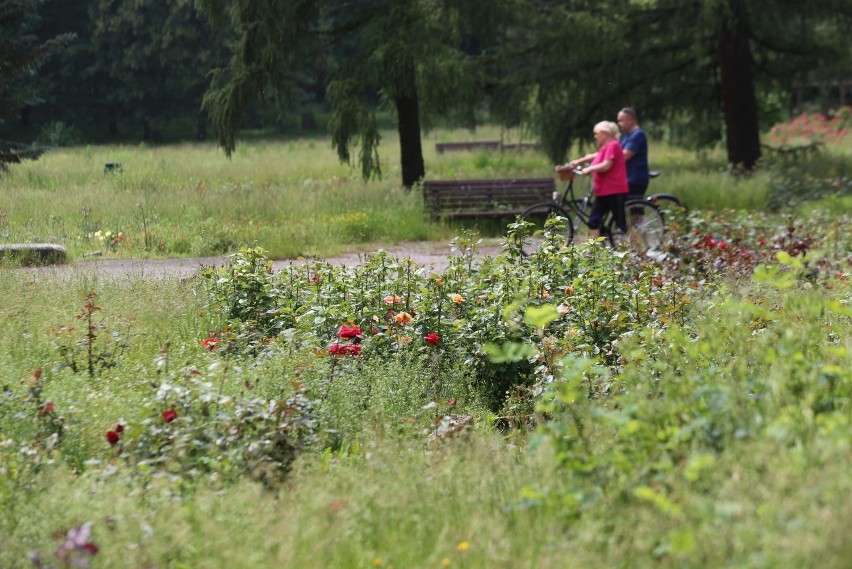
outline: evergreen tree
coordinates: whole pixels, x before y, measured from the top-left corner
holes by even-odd
[[[36,0],[0,0],[0,123],[10,120],[23,105],[36,103],[36,96],[26,89],[26,85],[21,83],[21,79],[35,72],[51,53],[69,40],[70,36],[62,36],[40,43],[28,31],[35,21],[37,4]],[[9,163],[17,163],[25,159],[36,159],[40,154],[40,150],[17,143],[0,140],[0,170],[6,170]]]
[[[360,143],[359,160],[364,178],[380,174],[378,147],[380,141],[375,112],[383,103],[395,112],[400,140],[403,185],[408,188],[425,175],[420,133],[436,116],[460,118],[471,123],[482,73],[474,57],[460,49],[464,35],[477,27],[488,30],[506,14],[507,1],[457,3],[449,0],[298,0],[286,3],[275,0],[233,0],[229,10],[224,0],[198,0],[198,4],[216,21],[230,15],[234,25],[241,32],[228,65],[215,72],[205,102],[227,154],[234,150],[236,132],[255,102],[273,99],[280,104],[289,104],[304,85],[304,62],[331,61],[327,94],[333,110],[331,125],[333,145],[342,161],[349,161],[352,143]]]
[[[852,13],[852,0],[806,3],[783,0],[648,0],[641,2],[618,0],[552,2],[544,0],[531,0],[524,29],[542,31],[521,38],[508,62],[513,63],[510,84],[525,87],[530,101],[524,119],[536,124],[551,159],[561,160],[571,143],[584,137],[593,121],[614,116],[618,108],[632,104],[646,117],[688,116],[694,134],[702,143],[725,136],[729,163],[751,169],[760,157],[758,91],[790,85],[795,77],[805,74],[818,62],[848,50],[848,45],[838,41],[838,29],[849,24]]]

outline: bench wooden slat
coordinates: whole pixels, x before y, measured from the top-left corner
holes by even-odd
[[[469,217],[487,217],[516,215],[530,205],[551,199],[556,184],[552,178],[533,178],[527,179],[459,180],[428,180],[423,183],[424,202],[429,209],[433,217],[445,216],[454,218]]]
[[[457,142],[439,142],[435,144],[436,152],[441,154],[447,151],[468,150],[494,150],[507,151],[534,150],[539,148],[539,145],[534,143],[503,143],[497,140],[492,141],[479,141]]]

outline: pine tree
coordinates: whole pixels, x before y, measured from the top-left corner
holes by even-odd
[[[22,105],[33,103],[33,96],[21,88],[20,80],[30,74],[35,72],[51,53],[71,39],[68,35],[59,36],[40,44],[27,31],[34,21],[38,2],[34,0],[0,0],[0,123],[13,118]],[[7,170],[9,164],[20,162],[27,159],[36,159],[41,153],[40,149],[17,143],[0,140],[0,170]]]
[[[848,64],[848,30],[852,17],[852,0],[807,3],[790,0],[650,0],[635,2],[623,0],[569,0],[560,2],[529,0],[528,18],[519,39],[507,55],[507,82],[528,95],[524,119],[537,127],[544,146],[553,160],[561,160],[572,142],[587,139],[590,126],[600,119],[613,118],[621,106],[636,106],[645,118],[687,117],[691,136],[700,144],[725,139],[729,163],[749,169],[754,166],[761,155],[758,93],[771,89],[788,89],[796,78],[805,75],[828,59],[843,57]]]
[[[287,3],[276,0],[196,0],[215,21],[230,15],[241,36],[233,47],[233,56],[228,65],[214,72],[211,86],[204,103],[217,129],[221,145],[229,155],[234,149],[237,129],[255,104],[269,99],[283,105],[293,101],[300,88],[308,62],[327,62],[327,95],[332,107],[331,129],[333,145],[342,161],[350,161],[352,145],[360,144],[359,161],[364,178],[381,174],[378,150],[380,139],[375,112],[385,104],[396,116],[401,151],[402,185],[409,188],[425,174],[420,132],[439,117],[471,125],[483,74],[475,56],[461,49],[463,38],[477,28],[484,30],[500,28],[492,24],[507,14],[508,0],[457,2],[449,0],[295,0]]]

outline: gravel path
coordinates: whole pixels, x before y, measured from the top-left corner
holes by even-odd
[[[193,275],[204,267],[221,267],[227,263],[227,256],[165,259],[103,259],[79,261],[73,264],[21,269],[32,272],[38,278],[56,277],[69,279],[81,276],[93,276],[99,278],[123,278],[134,277],[150,279],[177,278],[185,278]],[[420,265],[426,266],[437,272],[442,271],[448,265],[448,257],[455,254],[446,243],[421,241],[382,246],[377,246],[374,251],[382,248],[397,257],[411,259]],[[345,254],[326,258],[329,263],[349,266],[356,266],[362,263],[365,252]],[[478,256],[495,256],[500,253],[501,249],[498,239],[483,240],[478,252]],[[276,271],[292,263],[305,262],[299,259],[275,260],[272,266]]]

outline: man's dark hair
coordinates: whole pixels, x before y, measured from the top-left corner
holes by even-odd
[[[638,121],[637,115],[635,111],[632,107],[623,107],[619,112],[619,113],[623,113],[631,117],[633,120]]]

